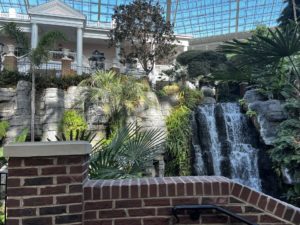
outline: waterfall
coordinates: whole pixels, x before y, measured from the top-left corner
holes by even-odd
[[[195,154],[195,160],[194,167],[197,175],[221,175],[229,177],[234,180],[243,184],[261,191],[261,182],[259,177],[258,162],[258,150],[256,147],[257,137],[249,122],[249,120],[245,115],[241,113],[239,105],[235,103],[220,103],[218,104],[208,104],[199,106],[194,114],[193,123],[193,147]]]

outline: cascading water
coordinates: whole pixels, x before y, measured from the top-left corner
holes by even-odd
[[[258,150],[254,147],[257,139],[249,123],[249,119],[245,115],[241,113],[239,105],[235,103],[221,103],[217,104],[208,104],[199,106],[194,115],[193,124],[193,144],[195,155],[195,170],[198,175],[221,175],[226,176],[241,183],[261,191],[261,182],[259,177],[258,162],[257,164],[258,158],[257,156]]]

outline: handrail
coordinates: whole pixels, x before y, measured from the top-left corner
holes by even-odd
[[[255,223],[253,223],[244,218],[221,207],[214,205],[178,205],[173,207],[172,212],[173,215],[176,219],[178,224],[179,220],[179,218],[177,214],[177,211],[180,210],[192,210],[194,211],[190,214],[190,218],[193,220],[198,220],[200,216],[200,212],[201,210],[212,209],[216,210],[220,212],[238,220],[248,225],[258,225]]]

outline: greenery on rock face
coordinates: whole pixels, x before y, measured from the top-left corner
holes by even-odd
[[[149,103],[146,93],[149,89],[149,85],[143,81],[139,81],[132,77],[117,74],[112,71],[106,72],[98,71],[90,77],[81,82],[80,86],[86,87],[85,92],[85,99],[89,99],[93,103],[100,106],[109,119],[108,129],[109,131],[109,135],[114,133],[117,129],[123,127],[125,123],[128,113],[132,112],[137,107],[147,102]]]
[[[76,110],[68,110],[64,112],[63,117],[61,123],[61,130],[69,139],[71,131],[85,131],[87,128],[87,124],[83,116],[79,114]]]
[[[9,123],[6,121],[1,121],[0,124],[0,139],[1,141],[4,137],[5,139],[6,133],[9,127]]]
[[[167,133],[166,146],[166,153],[165,157],[166,165],[166,175],[172,176],[177,175],[185,176],[187,175],[191,175],[191,161],[190,148],[191,126],[191,122],[190,122],[192,111],[196,106],[200,104],[203,98],[202,92],[198,90],[193,90],[189,88],[177,85],[178,84],[171,84],[173,85],[168,85],[163,88],[164,95],[172,95],[176,94],[178,97],[178,105],[173,108],[170,114],[166,120]]]
[[[111,140],[109,141],[104,140],[97,143],[92,154],[90,165],[90,177],[94,179],[121,179],[146,176],[145,171],[147,167],[152,165],[155,158],[159,153],[164,143],[165,137],[164,132],[158,129],[141,130],[142,128],[134,124],[130,124],[119,129]]]
[[[120,54],[122,63],[131,62],[136,59],[139,61],[147,75],[153,70],[154,64],[155,62],[163,59],[175,53],[175,45],[173,44],[176,40],[171,23],[166,21],[164,16],[163,9],[158,2],[154,5],[152,1],[140,0],[136,0],[126,5],[121,5],[116,7],[112,19],[115,23],[115,27],[110,31],[110,46],[121,46]],[[126,45],[123,48],[122,44]]]
[[[168,132],[166,144],[167,150],[166,156],[167,160],[166,167],[166,175],[170,176],[175,175],[186,176],[191,175],[190,150],[190,146],[191,126],[190,122],[191,110],[185,106],[180,106],[173,109],[171,113],[166,120],[166,124]]]

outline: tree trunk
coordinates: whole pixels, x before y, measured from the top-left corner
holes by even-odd
[[[35,138],[35,69],[33,65],[32,76],[32,82],[31,99],[31,142],[34,142]]]
[[[292,0],[293,11],[294,19],[294,20],[297,25],[297,7],[295,1],[296,0]]]

